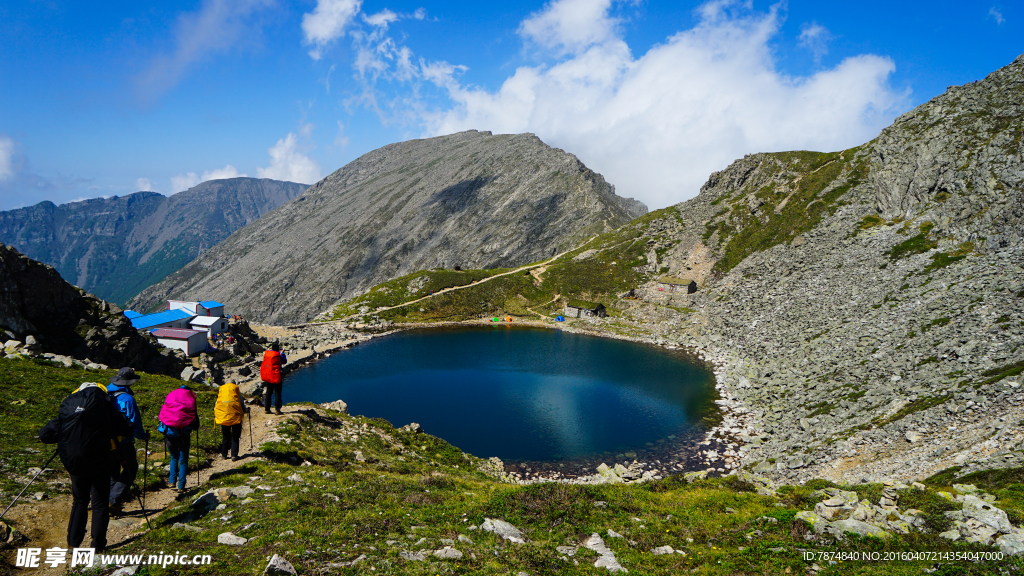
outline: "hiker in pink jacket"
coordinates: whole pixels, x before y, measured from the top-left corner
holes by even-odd
[[[169,471],[169,485],[177,492],[184,492],[186,483],[188,456],[190,445],[190,435],[193,430],[198,430],[200,422],[198,415],[195,395],[191,389],[184,385],[169,393],[160,411],[158,431],[164,435],[165,448],[170,456]]]

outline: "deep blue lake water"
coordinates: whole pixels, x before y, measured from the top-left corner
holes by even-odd
[[[667,438],[693,437],[705,429],[701,419],[714,409],[712,373],[681,353],[624,341],[567,333],[557,330],[501,326],[497,327],[416,330],[372,340],[297,370],[285,378],[283,393],[285,402],[308,401],[320,403],[341,399],[347,403],[351,414],[385,418],[397,427],[416,421],[428,432],[478,457],[496,456],[509,461],[553,462],[585,460],[664,445]]]

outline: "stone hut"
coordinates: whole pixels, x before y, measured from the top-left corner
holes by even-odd
[[[598,304],[594,309],[566,304],[563,314],[564,317],[569,318],[594,317],[593,316],[604,318],[607,317],[606,307],[602,304]]]
[[[677,293],[675,292],[690,294],[695,293],[698,289],[697,284],[693,279],[672,277],[668,276],[661,276],[656,284],[659,290],[671,293]]]

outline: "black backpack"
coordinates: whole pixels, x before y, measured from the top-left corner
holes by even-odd
[[[57,431],[58,453],[63,464],[71,475],[93,475],[101,471],[105,471],[109,461],[113,438],[122,432],[125,426],[115,419],[120,416],[104,389],[97,387],[88,387],[65,398],[60,407],[57,418]],[[112,414],[112,408],[116,415]]]

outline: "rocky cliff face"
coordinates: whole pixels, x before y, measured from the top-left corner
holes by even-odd
[[[33,353],[48,353],[71,357],[117,368],[127,366],[153,373],[178,375],[185,363],[183,357],[159,345],[152,336],[142,334],[134,329],[118,308],[65,282],[54,268],[31,259],[8,246],[0,245],[0,338],[13,353],[12,341],[28,345],[17,349]]]
[[[392,144],[361,157],[310,188],[305,194],[237,233],[161,283],[141,293],[133,304],[141,310],[158,304],[167,298],[210,298],[225,303],[230,310],[262,321],[280,323],[307,321],[340,299],[351,296],[379,283],[413,271],[438,267],[489,268],[514,266],[546,258],[584,238],[616,227],[646,212],[641,202],[616,196],[611,186],[570,154],[547,146],[532,134],[494,136],[487,132],[470,131],[448,136]]]
[[[32,258],[54,266],[66,280],[111,301],[124,303],[144,288],[160,280],[241,228],[300,194],[306,185],[256,178],[234,178],[204,182],[189,190],[167,197],[151,192],[140,192],[121,197],[100,198],[59,205],[47,201],[27,208],[0,212],[0,241],[14,246]]]
[[[748,465],[786,480],[816,477],[855,482],[865,477],[923,478],[942,469],[1024,465],[1024,144],[1024,56],[979,82],[955,88],[899,118],[875,140],[857,148],[830,154],[799,152],[749,155],[711,177],[698,197],[622,228],[653,248],[647,260],[672,276],[697,278],[701,289],[695,294],[673,293],[651,280],[638,289],[640,299],[613,302],[623,313],[613,320],[587,319],[580,323],[626,334],[643,333],[664,343],[695,346],[718,363],[725,404],[736,410],[726,435],[743,445],[724,453],[714,466]]]

